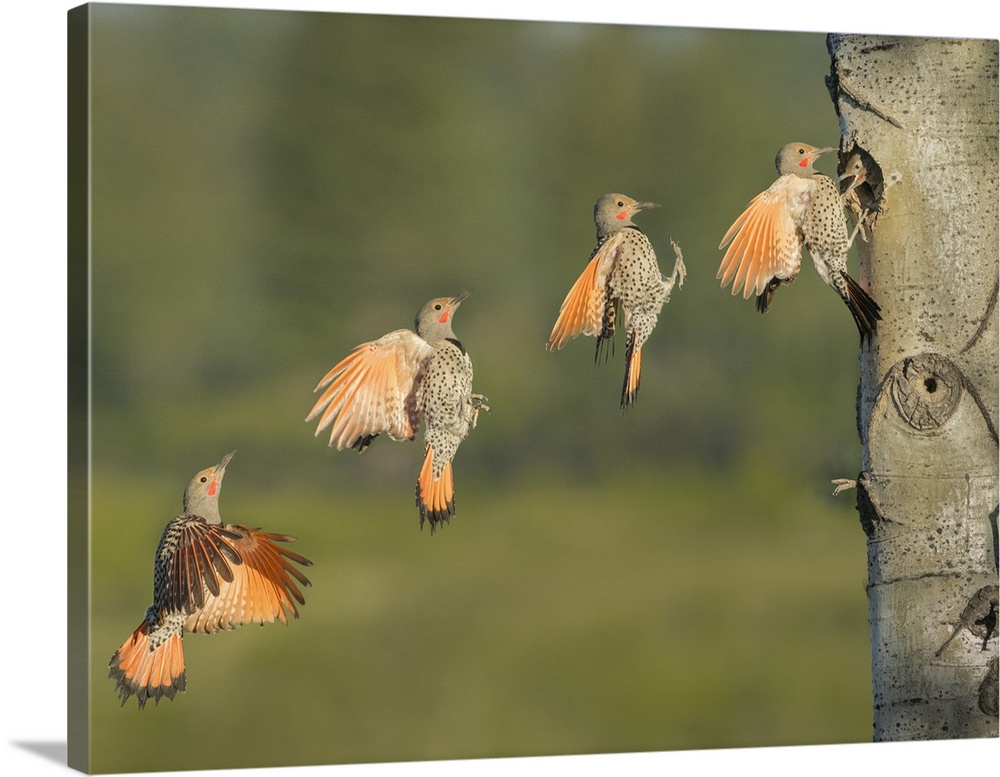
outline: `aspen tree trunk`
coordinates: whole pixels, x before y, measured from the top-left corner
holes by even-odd
[[[871,348],[862,350],[857,416],[864,463],[857,484],[857,505],[867,542],[875,741],[991,737],[998,735],[997,685],[998,325],[998,41],[830,34],[827,41],[832,60],[828,84],[841,124],[841,161],[859,151],[870,176],[858,192],[859,206],[871,209],[866,240],[856,238],[863,282],[882,308],[883,319]]]

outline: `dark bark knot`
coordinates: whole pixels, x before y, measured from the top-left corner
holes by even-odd
[[[945,424],[957,409],[961,396],[964,383],[961,371],[948,359],[938,354],[925,354],[915,357],[907,357],[893,366],[890,385],[893,402],[901,418],[912,428],[921,432],[932,433]]]
[[[988,585],[981,588],[974,593],[960,615],[958,621],[954,624],[952,633],[935,653],[936,657],[941,655],[948,646],[964,629],[968,629],[975,637],[982,640],[982,650],[987,651],[990,639],[996,635],[998,608],[1000,604],[1000,588],[996,585]]]
[[[1000,709],[998,709],[998,684],[1000,684],[1000,671],[998,671],[998,657],[993,657],[990,663],[990,667],[979,688],[979,706],[981,711],[988,716],[996,717],[1000,717]]]
[[[857,482],[857,495],[856,508],[859,514],[861,524],[866,536],[870,538],[874,535],[883,521],[884,516],[875,503],[868,488],[870,477],[864,472],[859,475]]]
[[[863,530],[870,540],[880,529],[884,523],[898,523],[887,517],[872,488],[872,477],[866,472],[861,472],[856,482],[857,490],[856,507]]]

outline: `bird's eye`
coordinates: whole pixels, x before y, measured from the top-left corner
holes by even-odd
[[[616,204],[620,207],[624,207],[624,202],[620,200]]]
[[[440,304],[436,304],[435,306],[435,310],[440,310],[442,309],[442,305]]]
[[[807,153],[805,152],[807,151],[803,148],[799,148],[798,151],[799,155]]]
[[[203,483],[207,482],[207,478],[206,476],[202,476],[199,481]]]

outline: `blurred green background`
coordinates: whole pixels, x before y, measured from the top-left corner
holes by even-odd
[[[789,140],[836,146],[839,126],[823,81],[830,64],[823,35],[95,4],[91,15],[93,292],[91,758],[98,772],[758,746],[869,741],[871,722],[864,541],[850,493],[834,500],[829,482],[861,468],[855,416],[858,336],[845,308],[806,263],[802,275],[765,317],[718,285],[719,239],[750,198],[774,180],[774,152]],[[294,549],[315,561],[299,621],[185,640],[189,691],[157,706],[120,708],[106,664],[151,602],[152,553],[191,476],[234,448],[221,508],[226,520],[298,536]],[[363,455],[331,450],[305,421],[317,379],[356,344],[406,325],[424,300],[471,289],[454,326],[476,363],[476,387],[493,406],[455,458],[458,516],[433,536],[419,528],[412,495],[422,447],[379,440]],[[589,337],[550,355],[543,347],[562,300],[594,246],[593,203],[610,190],[664,205],[637,218],[670,272],[670,238],[681,244],[690,275],[665,308],[645,351],[642,391],[628,415],[618,412],[624,345],[609,364],[595,367]],[[833,175],[832,155],[818,166]]]

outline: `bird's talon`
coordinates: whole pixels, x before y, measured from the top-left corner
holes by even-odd
[[[678,286],[682,287],[687,274],[686,266],[683,260],[682,252],[679,246],[675,241],[671,240],[671,244],[676,256],[673,272],[673,276],[677,279]]]
[[[837,479],[833,479],[831,482],[835,487],[833,491],[833,495],[836,496],[842,492],[849,489],[857,487],[857,480],[852,478],[839,478]]]

